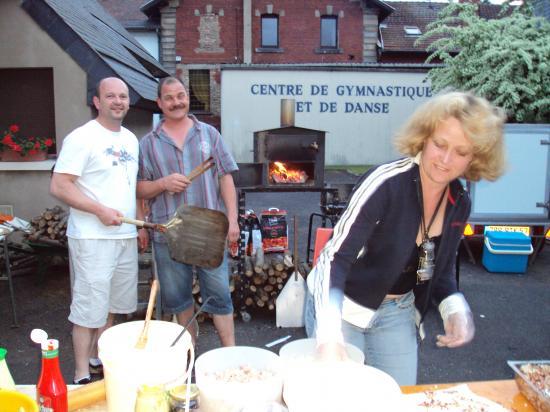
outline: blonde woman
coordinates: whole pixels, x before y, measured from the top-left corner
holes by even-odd
[[[319,355],[326,359],[345,359],[344,342],[352,343],[363,350],[367,364],[386,371],[401,385],[415,385],[417,373],[417,323],[424,317],[432,301],[437,302],[444,324],[445,334],[437,336],[437,346],[453,348],[469,343],[474,335],[473,317],[464,296],[458,292],[454,271],[454,262],[464,226],[470,212],[470,199],[458,178],[462,177],[476,181],[482,179],[496,180],[502,173],[504,164],[503,137],[504,113],[485,100],[468,93],[454,92],[433,97],[415,112],[397,136],[396,145],[399,151],[407,157],[372,168],[358,183],[345,211],[335,227],[332,239],[328,242],[307,282],[313,299],[306,310],[307,333],[316,335]]]

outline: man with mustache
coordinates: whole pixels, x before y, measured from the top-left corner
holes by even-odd
[[[69,319],[73,324],[72,335],[75,359],[74,384],[85,384],[91,381],[91,373],[101,373],[101,364],[97,356],[97,341],[102,332],[112,325],[115,313],[127,314],[134,312],[137,306],[137,282],[138,268],[136,232],[135,226],[122,223],[120,218],[124,216],[132,218],[136,216],[136,181],[138,166],[138,141],[134,134],[122,126],[122,122],[129,109],[129,93],[126,84],[118,78],[110,77],[99,81],[93,101],[98,113],[96,118],[76,129],[65,138],[55,166],[50,188],[50,193],[70,206],[70,215],[67,229],[71,274],[72,300]],[[139,238],[146,240],[142,233]]]
[[[164,115],[163,121],[141,140],[137,190],[138,198],[149,199],[152,221],[164,222],[169,220],[181,204],[185,204],[217,210],[225,209],[229,222],[228,241],[236,241],[240,235],[237,219],[236,191],[231,173],[237,170],[237,165],[225,146],[220,134],[214,127],[199,121],[189,111],[189,96],[180,78],[166,77],[159,82],[157,103]],[[194,301],[192,295],[193,267],[171,260],[165,239],[155,232],[153,242],[161,290],[163,309],[166,313],[176,314],[179,323],[185,325],[194,313]],[[223,346],[231,346],[235,344],[232,302],[229,289],[229,276],[226,257],[218,268],[208,270],[196,267],[203,301],[212,296],[205,308],[206,312],[213,314],[213,320]],[[216,166],[195,179],[192,184],[186,176],[210,156],[214,158]],[[194,343],[197,334],[196,324],[188,327]]]

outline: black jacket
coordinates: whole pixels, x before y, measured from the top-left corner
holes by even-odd
[[[328,304],[329,292],[326,288],[343,290],[345,295],[358,304],[376,310],[404,269],[410,256],[410,252],[415,246],[421,215],[417,189],[420,177],[418,164],[414,158],[405,158],[373,168],[363,176],[354,190],[347,207],[334,229],[333,236],[323,251],[315,268],[315,280],[314,297],[319,305]],[[437,303],[457,291],[454,267],[456,254],[466,221],[470,212],[470,199],[459,180],[451,181],[440,245],[437,249],[435,271],[432,280],[416,287],[414,291],[417,308],[424,315],[432,298]]]

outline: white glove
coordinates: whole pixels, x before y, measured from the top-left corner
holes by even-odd
[[[469,342],[473,339],[475,332],[475,328],[473,320],[473,316],[468,304],[461,293],[455,293],[442,301],[439,306],[439,310],[443,320],[445,335],[437,335],[437,346],[442,347],[447,347],[452,348],[461,346]]]

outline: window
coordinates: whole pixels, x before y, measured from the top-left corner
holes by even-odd
[[[334,49],[338,47],[338,40],[337,36],[338,24],[337,16],[321,16],[321,48],[329,48]]]
[[[210,75],[209,70],[189,70],[189,77],[190,111],[193,112],[210,112]]]
[[[420,29],[416,26],[404,26],[404,29],[407,36],[420,36],[422,33]]]
[[[261,16],[261,48],[279,48],[278,23],[278,15],[271,14],[267,14]]]
[[[53,68],[1,68],[0,73],[0,110],[0,132],[12,124],[17,124],[20,128],[19,133],[20,137],[50,137],[55,141],[55,109],[53,75]],[[49,153],[56,154],[55,142],[49,149]]]

